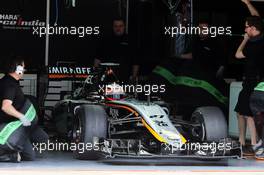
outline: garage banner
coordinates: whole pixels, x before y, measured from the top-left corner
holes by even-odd
[[[21,16],[20,14],[0,14],[0,27],[1,25],[2,29],[6,29],[25,30],[29,30],[33,28],[31,27],[43,27],[45,26],[45,22],[38,20],[40,19],[28,20],[24,20]]]
[[[70,79],[83,78],[87,78],[88,76],[92,76],[92,68],[88,67],[73,67],[63,66],[65,67],[57,66],[49,66],[48,69],[48,77],[51,79]]]
[[[163,67],[159,66],[158,66],[152,71],[155,73],[160,75],[170,82],[171,84],[176,85],[181,85],[198,88],[201,88],[209,93],[215,97],[220,103],[227,104],[228,100],[228,98],[222,95],[222,93],[209,83],[203,80],[195,79],[190,77],[184,76],[177,76],[173,75],[170,71]]]

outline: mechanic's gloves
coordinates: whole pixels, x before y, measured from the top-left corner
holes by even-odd
[[[30,126],[31,125],[31,121],[26,118],[24,114],[23,116],[19,118],[22,123],[23,126]]]

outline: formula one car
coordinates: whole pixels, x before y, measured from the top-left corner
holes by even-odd
[[[82,144],[82,150],[79,146],[73,153],[77,159],[95,160],[102,158],[115,158],[119,157],[132,158],[150,158],[154,157],[167,158],[177,157],[207,159],[218,159],[232,157],[241,157],[241,148],[238,143],[227,138],[227,125],[226,120],[222,112],[219,108],[211,106],[197,108],[193,113],[190,121],[185,121],[175,116],[171,116],[169,105],[160,99],[148,96],[148,100],[144,101],[137,100],[132,96],[124,92],[121,86],[112,81],[105,83],[111,69],[115,64],[105,62],[103,71],[98,71],[93,74],[94,78],[93,84],[85,82],[82,87],[76,90],[72,98],[59,101],[55,107],[53,114],[56,120],[56,125],[60,126],[63,117],[67,122],[67,126],[64,125],[64,129],[58,130],[63,136],[63,134],[71,141],[78,145]],[[104,84],[103,89],[100,85]]]

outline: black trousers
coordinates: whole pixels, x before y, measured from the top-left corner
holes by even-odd
[[[254,90],[258,82],[256,78],[250,78],[252,79],[247,79],[243,81],[242,87],[243,87],[239,94],[238,101],[235,107],[235,111],[239,113],[240,115],[247,116],[253,116],[252,111],[250,107],[250,97]]]
[[[2,161],[6,162],[6,161],[11,161],[11,157],[17,152],[20,152],[22,160],[29,161],[31,161],[35,159],[36,157],[35,149],[34,151],[33,148],[32,143],[47,143],[48,139],[48,135],[47,134],[43,129],[38,126],[30,127],[26,127],[22,126],[24,127],[20,130],[20,132],[25,131],[25,134],[18,133],[18,132],[13,134],[12,137],[14,137],[17,142],[16,143],[17,145],[9,147],[5,146],[7,145],[1,146],[0,147],[0,162]],[[10,160],[8,158],[8,156],[10,156]]]
[[[37,126],[33,129],[29,129],[29,131],[27,131],[28,138],[25,141],[24,146],[23,144],[23,149],[21,153],[22,160],[30,161],[35,159],[36,155],[35,150],[33,150],[32,142],[33,143],[47,143],[48,139],[48,135],[47,134],[43,129],[38,126]]]

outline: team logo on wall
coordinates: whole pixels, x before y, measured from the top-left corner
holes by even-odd
[[[33,28],[31,27],[35,27],[37,26],[42,27],[40,26],[45,26],[45,22],[41,21],[37,19],[35,20],[25,20],[20,16],[22,15],[12,14],[0,14],[0,27],[1,25],[3,29],[19,29],[28,30]]]
[[[48,72],[49,78],[54,79],[63,79],[80,78],[87,78],[91,73],[91,68],[87,67],[64,67],[50,66],[52,67],[48,67]]]

